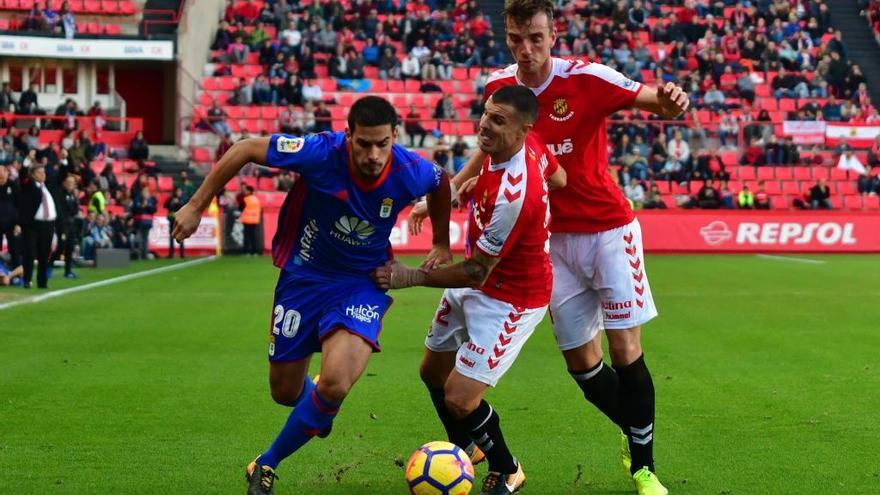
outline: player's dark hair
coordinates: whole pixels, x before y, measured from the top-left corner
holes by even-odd
[[[385,125],[391,125],[394,129],[398,124],[398,115],[394,107],[386,99],[376,96],[366,96],[356,101],[349,111],[347,121],[349,129],[353,132],[357,126],[371,127]]]
[[[491,99],[495,104],[512,106],[516,111],[524,122],[528,124],[532,124],[536,121],[538,113],[538,101],[531,89],[521,85],[508,85],[497,90],[491,95]]]
[[[554,3],[550,0],[506,0],[503,15],[505,21],[511,21],[517,25],[528,25],[536,14],[543,12],[547,15],[548,23],[552,28],[554,17]]]

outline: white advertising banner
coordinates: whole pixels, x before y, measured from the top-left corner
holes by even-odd
[[[31,37],[0,35],[0,56],[14,56],[83,59],[138,60],[174,60],[174,45],[172,41],[125,40],[113,39],[71,39],[44,37]]]

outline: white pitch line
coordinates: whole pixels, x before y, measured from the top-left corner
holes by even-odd
[[[166,272],[172,271],[216,260],[216,256],[210,256],[208,257],[176,264],[129,274],[70,288],[55,291],[51,291],[40,295],[0,304],[0,311],[24,304],[37,303],[50,299],[77,292],[88,290],[95,288]]]
[[[806,258],[779,256],[763,254],[758,254],[757,257],[764,259],[793,262],[803,263],[808,264],[826,264],[826,261]]]

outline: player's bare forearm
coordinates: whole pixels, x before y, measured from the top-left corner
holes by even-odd
[[[453,186],[458,190],[469,179],[478,175],[482,165],[486,158],[486,154],[481,149],[477,148],[462,168],[451,180]]]
[[[476,253],[471,258],[456,264],[429,272],[424,275],[424,279],[419,285],[430,287],[445,288],[467,287],[478,288],[482,286],[488,278],[497,263],[497,258],[492,258]]]
[[[451,212],[451,190],[448,176],[444,173],[438,187],[433,193],[427,195],[428,214],[432,224],[433,240],[433,246],[449,248],[449,224]]]
[[[665,85],[654,88],[643,86],[634,103],[635,107],[648,112],[653,113],[665,118],[675,118],[682,114],[689,106],[690,101],[686,92],[680,87],[669,81]]]
[[[190,203],[201,211],[205,210],[216,195],[227,182],[237,175],[243,166],[251,162],[263,165],[266,160],[269,141],[268,137],[246,139],[236,143],[222,156],[193,196]]]

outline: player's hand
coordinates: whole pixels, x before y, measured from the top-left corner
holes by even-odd
[[[416,236],[420,234],[422,230],[422,225],[424,221],[428,216],[427,201],[421,200],[414,205],[407,218],[409,231],[410,235]]]
[[[17,236],[21,234],[21,229],[20,225],[15,225],[13,228],[13,235]]]
[[[409,268],[396,260],[389,260],[386,264],[373,270],[371,276],[374,282],[382,290],[399,289],[418,285],[424,277],[424,272],[418,269]]]
[[[657,96],[659,104],[661,108],[661,115],[667,117],[676,117],[680,115],[688,108],[690,101],[686,92],[680,87],[672,82],[669,82],[664,85],[657,88]]]
[[[452,263],[453,257],[451,252],[448,246],[434,246],[420,266],[420,270],[429,271]]]
[[[463,183],[461,187],[457,190],[457,201],[459,206],[459,210],[463,209],[465,204],[467,204],[467,200],[470,196],[471,192],[475,186],[479,177],[480,176],[474,176]]]
[[[171,235],[179,242],[182,242],[196,231],[201,221],[202,213],[198,208],[194,207],[191,203],[188,203],[175,213],[175,225]]]

